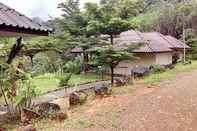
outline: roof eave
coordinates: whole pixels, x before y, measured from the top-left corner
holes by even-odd
[[[0,36],[47,36],[53,32],[49,30],[45,30],[47,31],[44,30],[38,30],[27,28],[28,29],[24,28],[17,27],[2,25],[0,25]]]

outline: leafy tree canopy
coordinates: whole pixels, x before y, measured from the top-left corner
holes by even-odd
[[[94,48],[89,50],[89,51],[93,56],[95,60],[94,63],[97,66],[103,66],[108,67],[111,71],[111,82],[113,86],[114,80],[114,69],[121,61],[126,60],[131,60],[135,58],[132,53],[128,52],[128,50],[120,49],[113,45],[109,45],[104,47],[98,48]]]

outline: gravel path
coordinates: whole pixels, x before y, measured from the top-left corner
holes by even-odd
[[[49,93],[46,94],[38,98],[33,102],[37,103],[35,104],[45,102],[50,102],[59,98],[63,98],[65,95],[65,89],[63,89]],[[100,82],[96,82],[82,85],[74,87],[67,89],[67,93],[69,94],[75,91],[77,91],[90,90],[99,85],[106,84],[110,84],[110,81],[98,81]]]

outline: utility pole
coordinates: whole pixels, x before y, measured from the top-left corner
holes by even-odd
[[[186,62],[186,51],[185,47],[186,49],[185,44],[186,40],[185,39],[185,16],[184,11],[183,9],[182,18],[183,26],[181,27],[183,27],[182,31],[183,29],[182,40],[183,38],[184,48],[184,60],[183,61],[185,65]],[[185,0],[183,0],[183,1],[185,5]]]
[[[186,34],[185,29],[185,17],[184,10],[182,16],[183,14],[182,18],[183,16],[182,20],[183,24],[183,34],[182,38],[183,36],[184,49],[184,65],[186,62],[186,46],[185,42],[186,44],[185,35],[186,35],[185,32]],[[185,5],[185,0],[183,0],[183,1]]]

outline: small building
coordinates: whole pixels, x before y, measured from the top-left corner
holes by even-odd
[[[128,75],[130,74],[132,69],[136,66],[140,66],[149,67],[153,65],[161,65],[166,66],[183,60],[183,56],[184,48],[188,49],[191,48],[179,40],[171,36],[167,36],[160,34],[162,33],[155,32],[151,32],[143,33],[138,31],[130,30],[120,34],[120,36],[115,40],[118,47],[119,48],[123,48],[127,47],[132,44],[135,44],[142,43],[142,44],[139,48],[134,50],[134,53],[137,58],[136,60],[129,60],[120,62],[120,64],[116,67],[115,72],[117,74]]]

